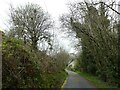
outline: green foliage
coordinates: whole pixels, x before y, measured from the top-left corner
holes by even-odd
[[[91,74],[84,72],[75,71],[77,72],[77,73],[84,77],[84,78],[88,80],[98,88],[118,88],[106,82],[104,82],[97,77]]]
[[[43,88],[61,88],[62,84],[63,84],[65,79],[66,79],[67,75],[68,74],[64,71],[60,71],[58,72],[49,74],[45,74],[42,78],[44,78],[44,81],[42,85]]]
[[[25,46],[23,42],[20,40],[13,38],[7,38],[3,40],[2,49],[2,53],[3,65],[2,69],[3,75],[3,88],[8,88],[12,87],[16,88],[20,87],[20,88],[24,87],[22,88],[28,87],[30,88],[41,87],[40,85],[42,81],[41,74],[40,65],[38,63],[38,59],[34,53],[34,50],[32,53],[31,50],[28,46]]]
[[[47,55],[47,54],[40,51],[35,51],[29,46],[22,41],[22,40],[10,37],[11,38],[5,37],[4,37],[2,45],[2,51],[3,65],[2,69],[3,75],[2,80],[3,78],[3,88],[56,88],[61,87],[67,75],[65,71],[64,72],[65,66],[65,64],[61,62],[61,64],[57,64],[61,61],[60,60],[58,56],[57,58],[52,57]],[[64,60],[67,58],[64,58],[60,57],[60,58]]]
[[[67,74],[66,73],[64,70],[65,69],[68,58],[69,57],[67,53],[63,51],[64,52],[57,53],[54,58],[54,56],[47,55],[47,53],[38,49],[38,41],[43,42],[47,42],[51,50],[52,50],[51,37],[50,33],[47,30],[52,27],[53,22],[52,21],[48,13],[44,12],[40,6],[36,4],[27,4],[27,5],[15,8],[13,8],[11,7],[10,15],[11,21],[11,25],[10,30],[7,35],[6,37],[4,34],[2,45],[2,50],[3,64],[2,62],[3,68],[3,88],[48,88],[61,87],[62,84]]]
[[[105,5],[103,2],[99,2],[96,4],[95,5],[93,1],[92,3],[83,2],[81,3],[76,3],[70,6],[71,9],[69,10],[71,11],[67,18],[64,18],[65,19],[63,23],[64,26],[65,24],[68,29],[71,26],[73,31],[76,32],[76,36],[81,39],[82,52],[79,58],[78,59],[78,63],[75,69],[86,72],[90,73],[97,76],[102,80],[105,82],[107,82],[116,86],[117,86],[120,81],[118,80],[119,76],[118,63],[120,61],[118,57],[119,56],[118,47],[118,37],[119,33],[117,33],[118,29],[119,28],[115,28],[116,24],[114,25],[113,26],[114,19],[108,19],[109,15],[109,10]],[[68,15],[64,16],[66,17]],[[66,19],[66,23],[65,21]],[[69,24],[69,27],[68,26]]]

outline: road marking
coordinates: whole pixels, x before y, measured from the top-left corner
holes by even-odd
[[[67,77],[63,84],[61,88],[64,88],[65,84],[67,83],[68,77]]]

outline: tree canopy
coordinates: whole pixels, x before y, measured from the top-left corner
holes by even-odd
[[[15,37],[18,37],[19,39],[23,39],[25,43],[28,42],[30,42],[33,48],[36,49],[37,49],[37,45],[39,40],[44,39],[48,39],[49,35],[49,33],[47,31],[52,27],[53,23],[53,21],[51,19],[49,14],[42,9],[39,5],[35,4],[28,4],[24,6],[20,6],[16,8],[11,7],[10,11],[11,25],[11,30],[13,31],[11,31]]]
[[[76,32],[76,37],[80,38],[80,40],[82,48],[82,52],[80,56],[80,58],[78,58],[79,62],[78,62],[80,66],[78,66],[78,70],[81,70],[92,74],[97,76],[103,80],[103,81],[111,83],[119,86],[119,82],[120,78],[118,81],[119,76],[118,61],[120,61],[118,58],[119,54],[120,54],[118,48],[119,44],[117,43],[120,41],[118,41],[119,29],[117,26],[115,29],[115,25],[112,23],[118,21],[114,19],[114,17],[112,18],[109,11],[110,11],[111,8],[113,13],[114,11],[118,12],[112,7],[112,4],[108,5],[104,2],[96,2],[98,3],[90,2],[92,3],[84,2],[76,2],[78,3],[70,4],[69,5],[69,10],[70,10],[69,14],[65,15],[63,15],[60,19],[62,23],[62,27],[63,26],[66,28],[68,28],[73,31]]]

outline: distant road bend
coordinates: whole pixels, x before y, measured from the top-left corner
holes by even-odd
[[[94,86],[88,81],[82,77],[78,74],[72,71],[66,70],[68,73],[68,77],[66,82],[63,87],[64,88],[95,88],[93,89],[97,88]]]

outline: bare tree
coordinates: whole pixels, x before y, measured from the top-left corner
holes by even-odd
[[[51,19],[49,14],[46,12],[44,12],[40,6],[36,4],[26,4],[28,5],[18,7],[16,8],[11,7],[10,12],[11,16],[10,14],[11,22],[11,28],[13,31],[15,35],[16,36],[20,39],[23,39],[25,43],[28,41],[30,41],[31,44],[34,49],[37,49],[37,44],[39,39],[40,40],[44,38],[44,39],[48,39],[49,38],[48,35],[49,37],[47,30],[52,27],[53,23]]]

